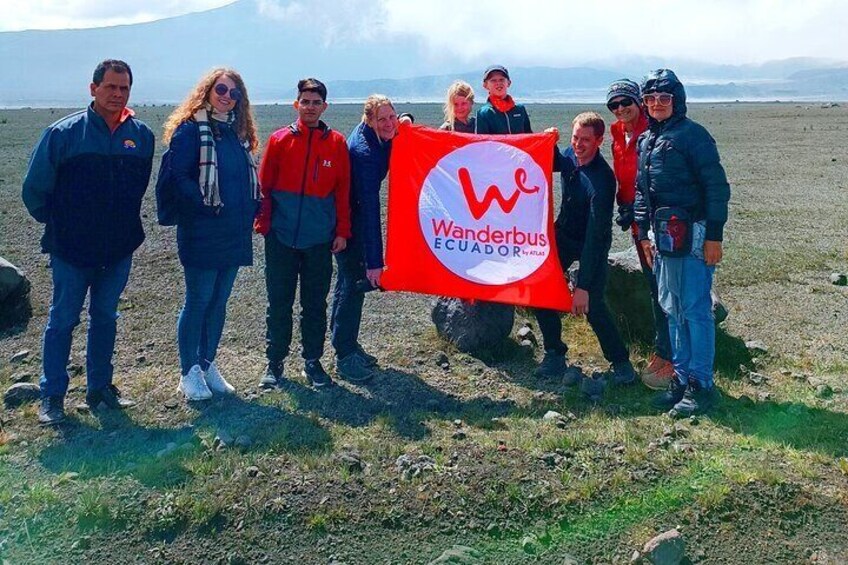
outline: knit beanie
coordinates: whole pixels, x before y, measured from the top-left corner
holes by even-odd
[[[628,79],[623,78],[615,81],[609,86],[606,99],[608,103],[612,99],[619,97],[627,97],[632,99],[637,103],[641,103],[641,92],[638,83]]]

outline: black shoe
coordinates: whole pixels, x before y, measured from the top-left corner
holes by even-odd
[[[596,372],[589,378],[583,379],[580,385],[580,391],[590,402],[601,402],[606,386],[606,382],[601,373]]]
[[[671,410],[673,416],[687,417],[696,413],[703,413],[709,411],[715,404],[717,400],[717,393],[714,385],[705,389],[700,382],[691,378],[684,392],[682,399],[675,404]]]
[[[632,365],[629,360],[617,362],[612,364],[612,371],[610,372],[611,384],[615,386],[624,386],[633,384],[637,382],[637,375]]]
[[[40,425],[44,426],[57,425],[65,420],[64,401],[64,397],[54,396],[42,398],[40,408],[38,414],[38,420]]]
[[[663,410],[669,410],[683,399],[686,385],[681,384],[676,374],[674,375],[671,380],[666,390],[654,396],[651,403],[655,408]]]
[[[357,352],[366,362],[369,367],[376,367],[378,364],[378,359],[374,356],[364,351],[364,349],[359,345],[357,345]]]
[[[277,387],[283,384],[285,378],[283,372],[283,360],[275,362],[270,360],[265,374],[260,380],[260,387],[268,389]]]
[[[340,377],[352,383],[362,383],[368,381],[373,375],[373,370],[367,363],[364,357],[359,354],[355,351],[342,358],[337,359],[337,372]]]
[[[320,360],[306,360],[304,366],[302,373],[304,377],[306,377],[312,386],[317,389],[322,389],[330,387],[334,384],[332,380],[321,365]]]
[[[556,378],[561,377],[565,374],[567,367],[565,354],[559,351],[553,350],[546,350],[543,359],[534,372],[534,376],[538,378]]]
[[[101,389],[87,392],[86,397],[86,403],[90,410],[96,410],[101,403],[110,409],[119,410],[135,406],[136,402],[122,398],[119,389],[114,385],[111,384]]]

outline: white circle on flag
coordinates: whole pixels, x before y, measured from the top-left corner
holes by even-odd
[[[538,270],[547,258],[551,249],[547,234],[548,216],[548,180],[542,169],[528,153],[514,146],[495,141],[482,141],[465,145],[444,156],[426,176],[419,198],[419,221],[424,237],[433,253],[446,269],[466,280],[485,285],[503,285],[523,280]]]

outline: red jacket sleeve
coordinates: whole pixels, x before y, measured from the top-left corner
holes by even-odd
[[[343,136],[339,135],[339,139],[336,145],[338,154],[338,161],[341,165],[336,187],[335,192],[336,218],[336,236],[350,239],[352,235],[351,228],[350,197],[350,184],[351,184],[349,155],[346,141]]]
[[[259,176],[261,192],[260,208],[254,222],[254,231],[264,236],[268,234],[271,227],[272,199],[271,195],[272,187],[276,181],[279,162],[279,155],[277,137],[273,135],[269,137],[259,170]]]

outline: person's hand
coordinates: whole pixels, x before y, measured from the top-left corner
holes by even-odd
[[[332,242],[331,251],[333,254],[338,253],[342,251],[346,248],[346,239],[340,236],[336,236]]]
[[[586,290],[579,288],[575,288],[572,299],[572,306],[571,313],[575,316],[587,315],[589,311],[589,295]]]
[[[628,231],[634,220],[634,210],[632,204],[623,204],[618,207],[618,214],[614,222],[620,227],[622,231]]]
[[[653,246],[650,240],[646,239],[639,242],[642,248],[648,268],[653,269],[654,261],[654,251]]]
[[[369,282],[376,288],[380,286],[381,275],[384,268],[378,268],[374,269],[366,269],[366,277]]]
[[[551,133],[555,134],[556,141],[558,142],[560,138],[559,132],[557,127],[549,127],[544,130],[544,133]]]
[[[709,267],[717,264],[721,261],[723,254],[722,245],[722,241],[715,241],[705,240],[703,248],[704,260]]]
[[[398,120],[400,124],[412,124],[413,120],[411,116],[409,115],[402,115]]]

